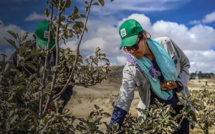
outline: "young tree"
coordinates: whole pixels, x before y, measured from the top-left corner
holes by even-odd
[[[72,5],[72,0],[48,0],[48,8],[45,9],[45,14],[51,18],[45,21],[50,22],[49,39],[47,47],[45,50],[40,48],[30,49],[28,47],[32,40],[25,41],[28,35],[27,32],[20,36],[12,31],[7,31],[16,40],[5,38],[13,47],[19,51],[17,58],[17,66],[29,74],[24,73],[6,62],[6,56],[2,54],[2,60],[0,64],[0,131],[3,133],[16,133],[21,132],[42,133],[76,133],[77,131],[81,133],[102,133],[97,126],[101,124],[101,115],[109,115],[95,105],[95,110],[90,113],[90,119],[79,118],[80,123],[74,126],[75,117],[70,114],[68,109],[64,109],[61,114],[59,111],[62,102],[58,100],[68,86],[82,85],[86,87],[94,85],[105,79],[108,72],[110,71],[109,66],[109,61],[104,53],[100,53],[100,48],[95,49],[95,55],[92,56],[84,62],[79,49],[83,38],[84,32],[88,30],[86,26],[91,8],[94,5],[100,5],[104,6],[104,0],[93,0],[85,1],[86,15],[79,13],[78,7]],[[168,106],[158,103],[149,110],[138,109],[141,113],[150,115],[149,118],[127,116],[124,125],[124,130],[129,133],[155,133],[159,132],[168,133],[172,133],[178,129],[184,118],[188,118],[193,127],[195,124],[191,116],[191,112],[190,108],[192,104],[197,107],[199,106],[198,101],[192,100],[190,96],[181,96],[180,99],[184,100],[185,104],[179,104],[185,106],[179,115],[174,118],[169,115],[175,111]],[[60,40],[64,40],[65,44],[67,39],[76,38],[80,39],[79,40],[76,50],[68,49],[64,50],[59,47]],[[51,35],[55,40],[56,54],[55,66],[48,66],[48,55],[53,52],[49,47]],[[206,118],[208,114],[202,113],[199,120],[201,125],[205,123],[205,127],[201,128],[207,128],[214,124],[210,122],[214,117],[213,109],[209,107],[209,115],[211,112],[213,116]],[[34,55],[43,55],[45,62],[44,64],[37,73],[30,73],[29,69],[37,71],[37,66],[42,61],[42,57],[36,62],[29,62],[29,59]],[[113,124],[111,128],[106,122],[102,122],[106,125],[108,133],[115,133],[119,126]],[[67,8],[73,8],[71,15],[65,15],[64,13]],[[62,89],[56,93],[55,88]],[[53,75],[50,75],[46,72],[52,72]],[[180,119],[179,124],[175,121]],[[203,116],[206,120],[201,120]],[[205,110],[206,106],[201,109]],[[70,80],[74,78],[74,82]],[[213,98],[209,100],[212,102]]]
[[[109,66],[109,61],[104,53],[100,53],[100,48],[95,49],[95,55],[90,56],[90,58],[85,60],[87,62],[84,62],[80,53],[80,46],[85,31],[88,31],[86,26],[92,5],[100,5],[104,6],[104,0],[95,0],[85,1],[86,15],[79,13],[78,7],[72,5],[72,0],[47,0],[48,8],[45,9],[45,15],[50,17],[50,20],[45,20],[50,23],[48,44],[46,49],[37,48],[29,49],[29,44],[31,44],[32,40],[25,41],[28,35],[28,32],[24,33],[21,37],[12,31],[8,31],[9,34],[14,37],[15,41],[11,39],[5,38],[18,52],[17,57],[17,67],[7,63],[5,54],[3,56],[3,60],[1,61],[0,76],[0,98],[1,96],[0,111],[1,115],[0,128],[1,132],[5,133],[18,132],[25,132],[29,131],[39,133],[62,132],[62,133],[67,132],[75,133],[76,129],[72,124],[75,118],[70,114],[68,110],[63,110],[60,115],[59,110],[62,102],[58,100],[67,87],[68,86],[82,85],[86,87],[99,83],[106,78],[106,74],[110,71]],[[67,39],[77,37],[79,40],[76,51],[68,49],[64,50],[59,47],[60,40],[64,40],[65,44]],[[48,57],[53,51],[54,46],[56,49],[56,60],[54,66],[48,66]],[[41,56],[37,62],[29,61],[30,58],[36,55]],[[71,15],[64,15],[65,10],[69,8],[74,8]],[[55,38],[55,44],[50,50],[49,48],[51,38]],[[42,54],[44,58],[44,65],[38,69],[37,66],[42,60]],[[57,94],[55,90],[56,88],[61,89]],[[26,73],[24,73],[16,68],[21,68]],[[53,75],[48,75],[47,72],[52,72]],[[35,71],[35,73],[31,73],[30,69]],[[55,16],[54,12],[58,12]],[[74,78],[74,82],[70,80]],[[99,62],[103,62],[100,65]]]

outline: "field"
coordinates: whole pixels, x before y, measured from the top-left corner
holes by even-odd
[[[85,87],[77,86],[74,89],[74,94],[66,107],[70,109],[73,115],[77,117],[82,117],[87,118],[94,107],[94,104],[98,105],[98,106],[106,112],[112,114],[113,110],[112,104],[117,98],[118,92],[121,85],[121,76],[119,75],[110,75],[107,80],[104,81],[100,84],[98,84],[94,86],[86,88]],[[201,89],[201,86],[207,84],[206,88],[209,89],[214,90],[215,84],[215,80],[213,79],[199,79],[197,80],[191,80],[188,82],[188,86],[190,90],[197,90]],[[132,105],[129,112],[134,115],[137,115],[137,111],[136,108],[139,101],[137,89],[135,92],[135,97],[132,103]],[[191,134],[201,134],[203,133],[197,126],[194,130],[190,130]],[[103,121],[105,121],[109,123],[110,119],[110,117],[108,118],[103,118],[102,122]],[[101,125],[101,130],[105,131],[105,127]]]

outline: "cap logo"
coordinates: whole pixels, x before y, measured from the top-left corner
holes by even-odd
[[[123,37],[127,35],[126,32],[125,28],[124,28],[120,30],[121,34],[121,37]]]
[[[49,31],[44,31],[44,38],[47,39],[48,39],[49,35]]]

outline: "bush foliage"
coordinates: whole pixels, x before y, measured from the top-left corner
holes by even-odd
[[[26,40],[28,34],[27,32],[20,36],[12,31],[7,31],[14,39],[5,38],[13,47],[19,51],[17,55],[17,67],[7,63],[7,57],[2,54],[2,60],[0,64],[0,133],[84,133],[88,134],[101,133],[133,133],[137,134],[142,133],[172,133],[179,129],[184,117],[189,120],[192,128],[196,127],[191,109],[192,104],[196,108],[197,118],[197,123],[205,133],[209,133],[209,128],[213,126],[215,121],[215,112],[214,108],[215,102],[214,98],[215,94],[214,91],[210,91],[205,89],[200,91],[192,91],[192,96],[183,96],[179,94],[179,98],[185,102],[177,104],[185,106],[178,115],[173,118],[170,114],[175,112],[169,105],[165,106],[158,102],[149,109],[136,109],[143,114],[148,115],[147,118],[143,117],[138,117],[128,114],[123,125],[123,131],[117,132],[119,128],[117,124],[109,126],[107,122],[102,122],[101,119],[105,116],[111,116],[96,105],[95,109],[90,113],[89,118],[77,118],[72,115],[68,109],[63,109],[62,113],[58,113],[63,101],[59,101],[60,96],[66,88],[68,86],[82,85],[86,87],[99,83],[106,78],[109,71],[109,61],[106,57],[106,54],[100,52],[100,48],[95,49],[95,54],[84,61],[79,49],[85,31],[89,31],[86,26],[90,11],[92,5],[100,5],[104,6],[104,0],[95,0],[85,1],[86,15],[78,13],[78,7],[72,5],[72,0],[50,0],[45,11],[46,16],[50,16],[50,20],[45,20],[50,22],[50,37],[55,38],[56,54],[56,64],[53,66],[47,66],[48,59],[48,55],[53,52],[52,50],[36,48],[32,49],[28,47],[32,42],[32,40]],[[67,38],[79,38],[79,42],[76,50],[67,49],[65,50],[59,48],[59,41],[63,39],[66,43]],[[37,65],[41,63],[42,57],[36,62],[28,61],[33,55],[45,56],[45,64],[37,71]],[[69,8],[73,8],[72,15],[63,15],[64,11]],[[102,132],[99,127],[103,123],[106,127],[106,132]],[[60,88],[62,92],[56,93],[54,88]],[[29,70],[34,70],[38,73],[31,74]],[[47,72],[52,72],[53,75],[48,75]],[[53,14],[56,9],[57,15]],[[73,123],[78,120],[78,124]],[[17,68],[23,68],[21,71]]]

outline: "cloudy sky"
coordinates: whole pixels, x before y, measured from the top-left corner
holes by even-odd
[[[127,19],[135,19],[140,22],[144,29],[151,33],[153,39],[154,38],[165,36],[170,37],[184,52],[190,60],[191,65],[190,72],[198,71],[215,73],[215,0],[115,0],[114,2],[110,2],[110,0],[105,0],[105,7],[100,7],[94,6],[89,17],[88,28],[89,32],[85,34],[84,38],[81,45],[81,53],[86,57],[93,53],[96,47],[100,47],[102,51],[106,53],[112,65],[125,65],[127,54],[118,48],[120,47],[121,40],[118,34],[118,28],[121,23]],[[0,0],[0,21],[3,25],[0,25],[0,53],[4,53],[9,56],[14,50],[2,37],[10,37],[6,31],[11,30],[21,34],[25,31],[27,31],[33,34],[38,22],[39,22],[45,18],[44,14],[44,8],[47,7],[46,0]],[[78,40],[74,38],[67,41],[66,45],[61,44],[61,47],[75,49],[77,44]],[[71,5],[79,7],[79,12],[84,13],[84,0],[73,0]],[[73,8],[69,8],[65,13],[67,15],[72,12]]]

